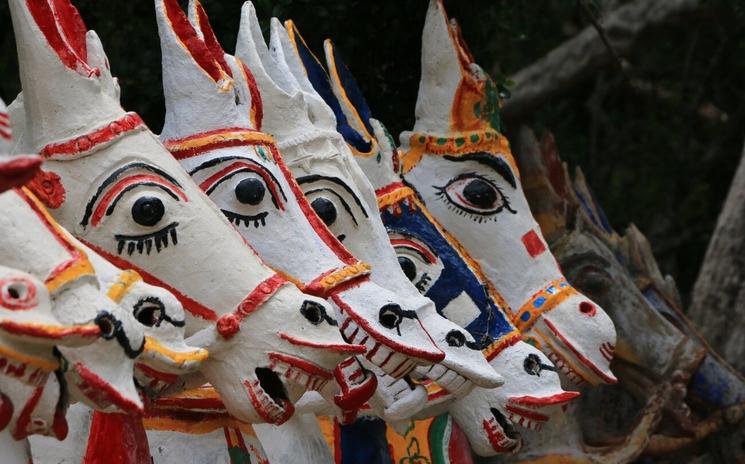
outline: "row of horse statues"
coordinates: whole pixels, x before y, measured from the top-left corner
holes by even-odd
[[[414,127],[395,140],[373,115],[337,48],[327,39],[322,60],[311,51],[293,22],[272,19],[267,43],[251,1],[243,4],[235,54],[225,53],[199,0],[191,0],[185,12],[177,0],[154,0],[161,50],[166,115],[161,135],[153,134],[137,114],[121,108],[119,87],[98,35],[88,29],[70,0],[9,0],[23,92],[0,115],[0,445],[2,463],[324,463],[626,462],[692,453],[722,434],[733,433],[745,410],[745,381],[704,342],[683,314],[674,281],[660,273],[645,237],[632,225],[622,236],[613,230],[579,170],[571,177],[549,133],[539,139],[526,127],[512,133],[514,156],[499,114],[504,92],[475,62],[455,21],[447,16],[441,0],[430,0],[423,30],[421,76]],[[705,451],[722,456],[739,451],[711,445]]]

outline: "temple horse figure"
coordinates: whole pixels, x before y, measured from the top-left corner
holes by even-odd
[[[330,40],[324,43],[328,76],[302,40],[296,40],[295,44],[311,82],[335,113],[338,131],[344,135],[358,162],[375,188],[380,213],[403,270],[420,291],[435,302],[438,312],[457,322],[471,333],[493,367],[507,377],[505,385],[496,390],[479,389],[450,405],[451,412],[478,454],[485,455],[513,451],[519,446],[520,440],[510,421],[529,429],[539,429],[553,415],[561,412],[559,407],[579,394],[575,392],[563,392],[560,387],[558,373],[553,365],[539,350],[521,341],[521,335],[504,312],[502,298],[484,276],[478,264],[463,248],[431,215],[413,190],[402,181],[398,156],[393,140],[380,122],[374,119],[359,88]],[[471,456],[469,444],[432,439],[425,431],[431,428],[432,419],[417,423],[407,431],[408,440],[392,439],[394,456],[412,458],[410,440],[420,437],[418,453],[430,456],[449,456],[450,462],[459,462]],[[442,408],[447,394],[432,388],[430,405],[417,418]]]
[[[358,340],[364,340],[363,332],[369,336],[367,360],[395,378],[404,377],[416,364],[429,363],[442,358],[440,351],[432,352],[431,338],[414,316],[409,324],[406,317],[397,317],[406,313],[397,295],[367,280],[368,267],[357,261],[329,231],[308,203],[275,147],[271,137],[256,130],[261,124],[265,109],[249,69],[231,55],[225,55],[210,28],[206,14],[198,2],[190,3],[190,25],[175,2],[156,2],[164,59],[164,80],[168,112],[162,137],[166,145],[262,257],[300,283],[304,290],[328,299],[354,317],[345,326],[360,326]],[[485,362],[475,370],[468,362],[467,352],[465,358],[447,361],[481,384],[496,385],[500,379]],[[204,68],[211,66],[220,71],[235,87],[227,94],[214,79],[204,79]],[[192,76],[193,86],[184,94],[183,78],[186,74]],[[199,111],[205,117],[196,117],[195,108],[215,107],[211,112]],[[188,34],[192,48],[184,50],[181,46]],[[280,247],[277,237],[286,237]],[[461,385],[467,382],[459,375]],[[284,436],[281,445],[286,449]]]
[[[425,21],[422,43],[422,72],[416,108],[416,121],[413,131],[401,133],[403,155],[401,161],[405,179],[419,194],[432,214],[480,263],[485,275],[504,298],[507,310],[517,328],[554,362],[570,384],[613,384],[616,380],[609,367],[615,347],[615,332],[612,322],[602,308],[575,290],[566,280],[549,250],[531,213],[520,183],[519,172],[510,151],[508,141],[501,132],[499,88],[475,62],[463,41],[456,23],[448,20],[441,0],[431,0]]]
[[[350,353],[337,328],[326,320],[320,323],[304,309],[310,306],[332,311],[325,301],[301,292],[287,277],[266,266],[136,115],[124,111],[119,104],[119,88],[109,69],[102,45],[94,32],[88,32],[76,10],[68,1],[14,0],[9,2],[18,46],[23,92],[16,105],[25,116],[26,144],[45,158],[45,170],[36,176],[41,187],[35,190],[55,218],[82,242],[120,268],[136,270],[146,282],[166,288],[178,298],[188,312],[185,328],[191,344],[208,349],[210,353],[190,385],[200,385],[207,379],[221,395],[216,400],[202,402],[222,412],[226,410],[239,421],[281,423],[289,418],[304,389],[288,388],[283,377],[288,367],[276,364],[273,353],[285,354],[319,367],[328,374]]]

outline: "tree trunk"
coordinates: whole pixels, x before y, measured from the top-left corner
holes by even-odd
[[[730,363],[741,372],[745,372],[745,343],[742,338],[745,331],[745,148],[740,163],[731,184],[730,189],[719,216],[693,291],[689,315],[710,344]]]

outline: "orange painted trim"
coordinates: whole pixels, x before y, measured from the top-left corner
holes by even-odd
[[[412,133],[409,139],[409,150],[403,153],[401,159],[404,173],[408,172],[418,164],[425,154],[439,156],[460,156],[480,152],[503,155],[519,178],[519,170],[510,149],[509,142],[506,137],[497,131],[484,130],[465,132],[456,132],[450,135],[443,136],[423,133]]]

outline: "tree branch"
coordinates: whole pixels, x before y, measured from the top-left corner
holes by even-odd
[[[550,99],[581,82],[599,68],[613,62],[613,50],[617,53],[619,58],[627,54],[641,32],[653,26],[663,23],[680,14],[694,10],[700,6],[702,0],[635,0],[617,8],[606,15],[602,24],[607,45],[594,26],[588,26],[577,35],[548,53],[547,55],[510,77],[516,84],[511,91],[512,96],[506,100],[502,112],[505,120],[517,120],[528,114]]]

